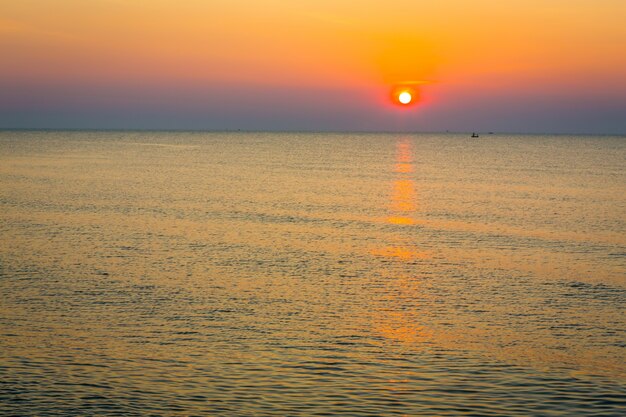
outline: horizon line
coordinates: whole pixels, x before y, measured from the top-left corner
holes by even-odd
[[[5,131],[32,131],[81,132],[79,131],[92,132],[100,131],[109,132],[182,132],[205,133],[318,133],[341,134],[351,133],[362,134],[469,134],[476,133],[484,135],[527,135],[531,136],[535,135],[572,136],[626,136],[626,132],[621,133],[613,132],[600,133],[584,132],[533,132],[511,131],[455,130],[435,131],[431,131],[369,130],[335,130],[331,129],[327,130],[297,129],[210,129],[202,128],[198,129],[188,128],[89,128],[53,127],[49,128],[45,127],[4,127],[0,126],[0,132]]]

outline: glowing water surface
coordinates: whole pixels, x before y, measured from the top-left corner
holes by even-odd
[[[462,135],[129,132],[0,132],[0,412],[21,415],[73,414],[278,415],[618,415],[626,408],[626,225],[626,138],[616,137],[520,136],[489,135],[474,141]]]

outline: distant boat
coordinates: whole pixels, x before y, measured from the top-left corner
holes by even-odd
[[[471,136],[473,138],[477,138],[480,136],[474,132],[473,132]]]

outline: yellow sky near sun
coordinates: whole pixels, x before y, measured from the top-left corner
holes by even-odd
[[[526,0],[522,1],[460,0],[423,1],[413,0],[305,0],[293,1],[265,0],[0,0],[0,53],[3,58],[0,76],[39,81],[74,80],[107,82],[139,80],[168,83],[235,83],[293,85],[320,87],[387,85],[408,81],[465,82],[479,83],[485,88],[530,82],[557,83],[565,79],[586,86],[624,87],[626,66],[626,0]]]

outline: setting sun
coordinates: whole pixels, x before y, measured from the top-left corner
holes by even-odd
[[[399,102],[403,104],[408,104],[412,101],[412,97],[410,93],[405,91],[401,93],[400,93],[398,97]]]
[[[415,82],[408,83],[404,82],[400,84],[393,86],[391,89],[389,97],[390,101],[395,105],[407,108],[412,106],[421,102],[421,97],[420,93],[416,87],[414,87]]]

